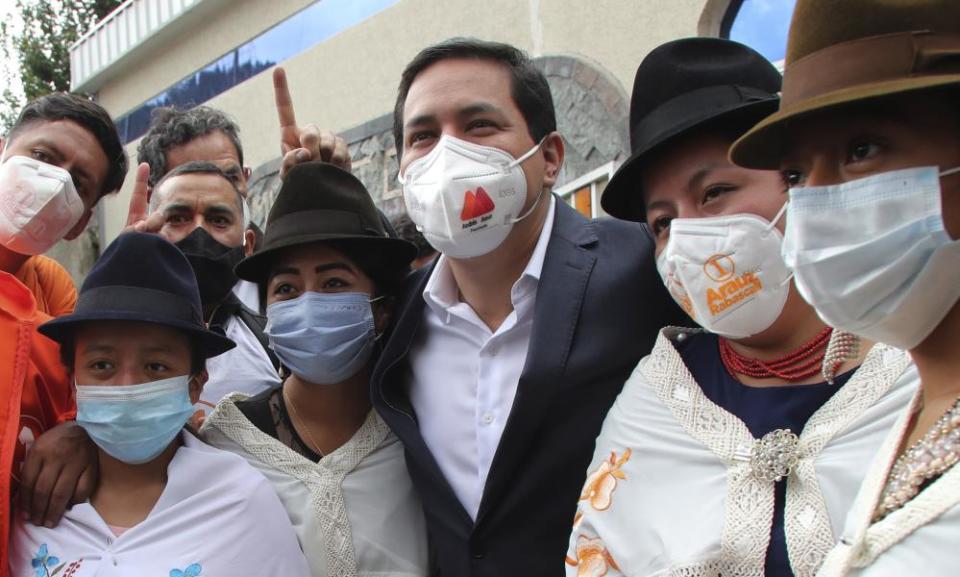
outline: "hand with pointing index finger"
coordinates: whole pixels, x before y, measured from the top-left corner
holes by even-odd
[[[122,232],[128,232],[132,231],[141,232],[158,233],[163,225],[163,213],[157,212],[147,216],[149,191],[148,182],[150,170],[149,164],[141,163],[137,168],[135,184],[131,197],[126,225]]]
[[[346,142],[329,130],[322,130],[313,123],[300,127],[297,123],[284,69],[278,66],[273,73],[275,100],[281,131],[281,150],[283,157],[280,172],[281,178],[285,177],[288,170],[297,164],[313,160],[327,162],[350,172],[351,160]]]

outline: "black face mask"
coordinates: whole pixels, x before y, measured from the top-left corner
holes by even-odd
[[[233,271],[234,266],[244,258],[243,246],[229,247],[217,241],[203,227],[197,227],[187,236],[175,244],[187,257],[196,276],[203,306],[216,305],[226,297],[238,280]]]

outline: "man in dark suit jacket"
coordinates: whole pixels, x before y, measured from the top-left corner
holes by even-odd
[[[444,576],[561,575],[576,504],[602,421],[633,367],[650,349],[660,327],[686,321],[659,279],[653,257],[653,245],[643,225],[609,219],[589,221],[550,193],[563,160],[563,143],[556,130],[552,99],[545,79],[524,54],[509,45],[458,39],[427,48],[410,62],[402,77],[395,115],[395,132],[408,212],[443,255],[436,263],[413,274],[397,307],[398,319],[371,378],[373,404],[405,445],[410,474],[423,500],[434,556]],[[505,216],[495,211],[491,227],[472,237],[480,187],[463,181],[481,179],[492,204],[506,202],[518,182],[488,174],[508,171],[519,165],[526,185],[521,209]],[[496,164],[499,157],[518,160]],[[484,161],[496,169],[481,170]]]

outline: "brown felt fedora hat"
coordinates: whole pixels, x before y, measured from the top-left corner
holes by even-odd
[[[875,98],[960,84],[960,0],[798,0],[793,14],[788,41],[780,110],[759,123],[733,145],[730,155],[733,162],[744,167],[771,169],[778,167],[788,138],[787,127],[790,121],[826,109]]]
[[[377,209],[364,185],[350,173],[326,163],[308,161],[289,170],[267,219],[263,242],[256,252],[235,265],[235,273],[239,278],[258,283],[266,280],[271,264],[281,250],[291,247],[323,241],[342,248],[349,248],[363,253],[375,270],[367,271],[373,277],[386,276],[407,270],[416,253],[416,248],[412,243],[390,236]]]

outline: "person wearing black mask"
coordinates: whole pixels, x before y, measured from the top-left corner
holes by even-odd
[[[177,246],[188,258],[197,277],[205,320],[212,327],[218,327],[238,344],[237,348],[223,355],[210,359],[208,366],[210,378],[197,407],[207,413],[227,392],[238,391],[253,395],[280,383],[277,359],[267,346],[263,331],[264,318],[239,300],[233,288],[240,282],[233,272],[234,265],[253,252],[254,234],[248,227],[249,215],[242,193],[228,174],[211,162],[187,162],[167,173],[153,188],[149,212],[162,218],[162,224],[157,232]]]

